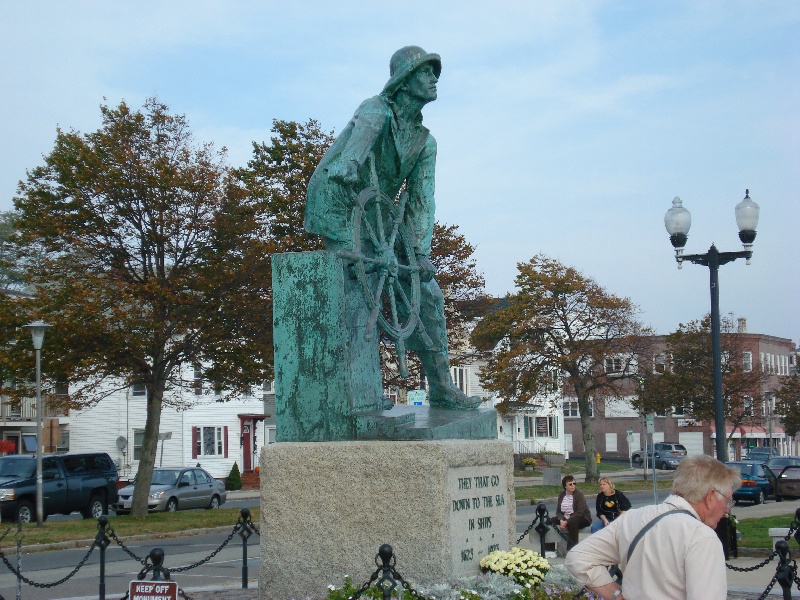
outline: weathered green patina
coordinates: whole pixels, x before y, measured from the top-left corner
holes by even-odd
[[[308,184],[305,229],[323,236],[327,251],[274,257],[276,399],[279,441],[303,441],[345,439],[399,439],[496,438],[495,410],[478,408],[482,399],[465,395],[451,382],[443,295],[435,280],[435,269],[429,259],[435,214],[434,197],[436,142],[422,123],[421,107],[437,98],[436,84],[441,71],[441,59],[410,45],[393,54],[390,64],[390,78],[379,95],[365,101],[325,155]],[[405,372],[405,349],[416,351],[427,376],[430,409],[416,412],[383,410],[377,351],[377,328],[395,341],[401,373]],[[455,411],[469,411],[470,415],[454,416]]]

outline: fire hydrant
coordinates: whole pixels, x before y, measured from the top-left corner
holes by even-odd
[[[600,453],[596,453],[596,462],[598,465],[601,464],[601,457]]]

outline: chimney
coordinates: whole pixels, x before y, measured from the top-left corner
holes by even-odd
[[[742,317],[738,317],[738,325],[737,329],[738,333],[747,333],[747,322],[746,318]]]

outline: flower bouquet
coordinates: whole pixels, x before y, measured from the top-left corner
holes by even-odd
[[[481,559],[479,565],[485,571],[489,571],[511,577],[518,583],[530,589],[541,583],[545,575],[550,569],[550,564],[544,557],[531,550],[515,547],[508,551],[496,550]]]

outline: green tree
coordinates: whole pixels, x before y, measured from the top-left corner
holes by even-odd
[[[208,365],[205,377],[233,392],[248,392],[250,385],[269,377],[272,354],[271,328],[262,321],[272,298],[262,231],[254,207],[227,173],[224,153],[207,144],[195,144],[184,116],[173,115],[156,99],[147,99],[142,110],[133,110],[124,102],[117,107],[101,106],[102,128],[89,134],[58,130],[54,149],[45,157],[44,164],[29,171],[15,201],[21,249],[39,248],[42,257],[26,273],[37,294],[22,304],[25,319],[42,318],[53,324],[43,367],[51,380],[70,380],[70,399],[74,405],[89,406],[118,389],[142,382],[147,390],[147,414],[131,514],[145,516],[165,390],[180,402],[182,389],[189,391],[193,382],[182,376],[193,364]]]
[[[590,402],[595,395],[618,399],[627,393],[626,381],[635,378],[637,359],[643,341],[649,333],[636,319],[637,307],[628,299],[611,295],[592,279],[552,258],[539,254],[526,263],[519,263],[515,293],[507,295],[476,327],[471,339],[477,348],[494,351],[480,377],[484,386],[504,398],[499,410],[506,410],[509,402],[528,403],[550,397],[558,391],[577,399],[584,445],[587,481],[596,481],[599,475],[595,458],[596,446],[589,416]]]
[[[775,393],[776,402],[775,411],[780,417],[785,431],[789,436],[793,437],[800,432],[800,375],[796,373],[784,380],[783,384]]]
[[[17,214],[11,210],[4,212],[0,212],[0,290],[14,292],[21,291],[24,287],[24,276],[21,267],[21,260],[18,255],[16,247],[13,242],[14,228],[14,224],[17,218]]]
[[[665,337],[665,353],[668,358],[663,374],[652,368],[642,370],[642,384],[638,398],[632,403],[643,412],[677,410],[698,420],[714,421],[713,362],[709,315],[703,319],[679,325],[678,329]],[[735,333],[734,319],[728,315],[721,320],[722,393],[726,420],[732,424],[729,439],[741,424],[748,421],[761,421],[760,411],[755,410],[754,402],[759,399],[766,374],[759,369],[746,370],[741,359],[743,350],[742,337]]]
[[[240,471],[237,462],[234,462],[230,472],[225,481],[225,489],[230,491],[233,490],[238,490],[242,488],[243,483],[241,477]]]

